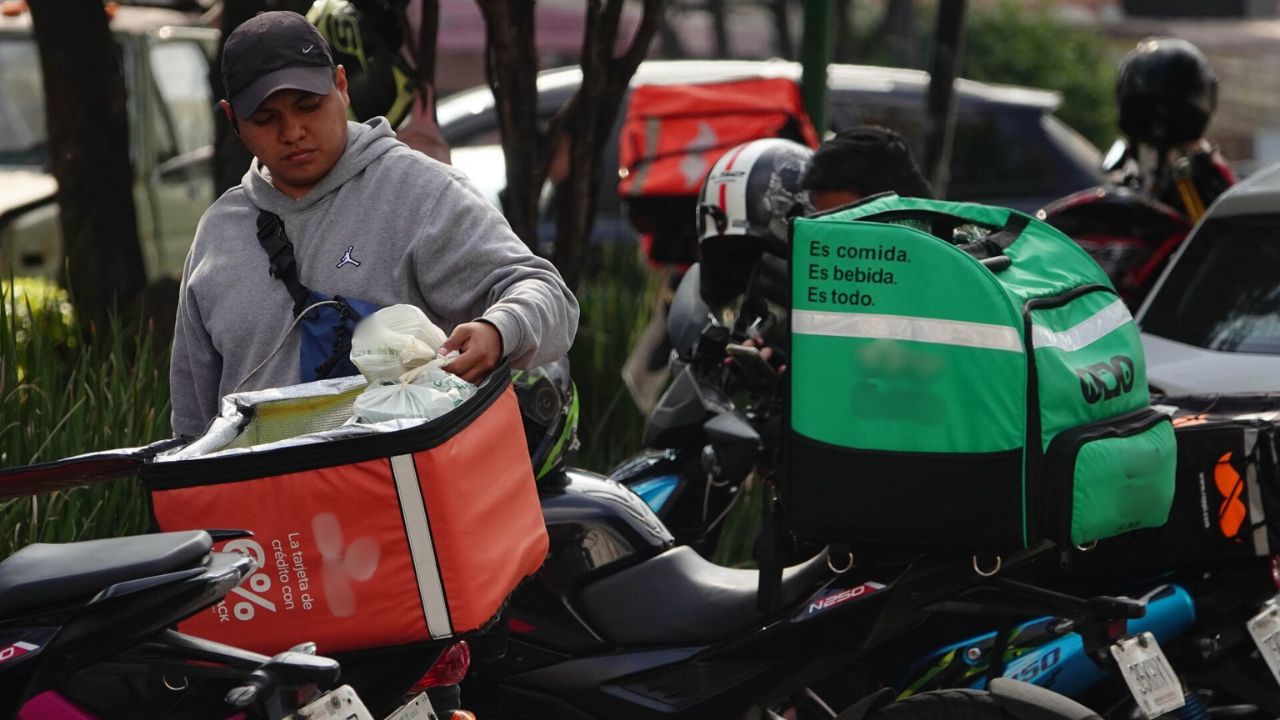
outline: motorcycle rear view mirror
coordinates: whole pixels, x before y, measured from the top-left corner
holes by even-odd
[[[784,308],[789,306],[790,281],[787,262],[784,258],[768,253],[763,253],[753,266],[745,289],[744,308],[763,309],[772,306]]]
[[[704,327],[714,319],[710,309],[702,297],[700,286],[700,264],[694,263],[685,273],[678,286],[668,311],[667,322],[667,333],[673,348],[683,357],[691,357]]]
[[[1122,168],[1129,158],[1130,150],[1126,140],[1121,138],[1115,140],[1108,150],[1102,162],[1101,170],[1105,173],[1109,173],[1117,171]]]
[[[710,461],[721,478],[742,479],[753,469],[760,456],[762,441],[757,431],[743,418],[735,412],[717,414],[703,425],[708,441],[708,447],[715,456],[708,459],[704,448],[704,467]]]

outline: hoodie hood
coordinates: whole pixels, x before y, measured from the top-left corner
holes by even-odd
[[[271,183],[269,170],[255,157],[240,184],[250,200],[256,207],[280,215],[286,213],[303,211],[314,205],[336,190],[378,158],[393,149],[401,146],[385,117],[375,117],[364,123],[348,122],[347,146],[332,170],[302,197],[296,200],[279,191]]]

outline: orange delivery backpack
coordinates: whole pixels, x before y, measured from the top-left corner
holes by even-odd
[[[781,137],[816,148],[820,140],[805,110],[798,83],[788,77],[745,77],[721,82],[639,85],[631,90],[619,138],[619,197],[626,202],[631,223],[642,233],[649,258],[654,262],[686,265],[696,260],[695,206],[699,189],[715,161],[728,149],[753,139]]]
[[[448,639],[485,629],[497,619],[513,589],[541,565],[549,546],[510,373],[503,365],[471,397],[446,415],[429,421],[401,420],[372,424],[352,424],[352,402],[367,387],[361,376],[337,378],[283,388],[230,395],[205,433],[189,443],[171,440],[141,448],[90,454],[43,465],[0,471],[0,498],[138,474],[149,492],[154,527],[160,531],[227,528],[247,530],[253,534],[215,533],[217,550],[242,552],[255,558],[260,568],[221,602],[180,624],[182,632],[270,655],[305,641],[316,641],[321,652],[330,653]]]

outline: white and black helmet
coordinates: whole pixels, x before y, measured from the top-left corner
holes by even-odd
[[[789,220],[809,213],[813,210],[808,191],[801,189],[801,180],[812,161],[813,150],[792,140],[770,138],[751,141],[731,148],[717,160],[704,182],[699,195],[697,218],[703,297],[713,307],[729,302],[744,290],[752,267],[763,252],[786,256]]]

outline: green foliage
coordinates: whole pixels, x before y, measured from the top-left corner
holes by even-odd
[[[0,307],[0,318],[7,318],[4,322],[6,329],[11,322],[13,327],[9,334],[17,351],[23,349],[31,338],[33,331],[42,334],[50,347],[70,348],[75,346],[75,318],[68,292],[44,278],[24,277],[14,279],[0,288],[0,297],[7,298],[6,307]]]
[[[1066,23],[1052,16],[1048,1],[1031,6],[1016,0],[999,0],[993,4],[971,5],[966,17],[966,33],[959,76],[978,81],[1018,85],[1055,90],[1063,94],[1063,104],[1055,114],[1099,147],[1107,147],[1117,135],[1113,90],[1115,69],[1101,37]],[[894,48],[901,48],[901,39],[886,26],[885,2],[853,0],[853,29],[841,55],[852,62],[889,66],[897,65]],[[931,57],[936,3],[916,1],[913,33],[915,69],[927,70]]]
[[[149,331],[129,338],[115,318],[108,329],[86,335],[73,320],[65,291],[25,279],[0,286],[0,468],[52,461],[86,452],[135,446],[167,437],[169,406],[166,359],[152,350]],[[137,482],[131,479],[0,502],[0,558],[31,542],[61,542],[142,532],[146,525],[145,496]]]
[[[581,309],[578,334],[570,354],[572,373],[579,392],[582,410],[579,434],[582,446],[572,463],[604,473],[640,448],[644,420],[621,380],[620,372],[631,348],[649,320],[662,284],[661,278],[644,267],[634,244],[608,243],[594,248],[577,294]]]
[[[739,495],[723,520],[724,526],[711,558],[714,563],[728,567],[755,568],[754,547],[762,522],[764,491],[764,484],[758,475],[753,472],[740,486],[738,490]]]
[[[968,18],[961,76],[974,80],[1053,89],[1062,93],[1063,103],[1056,114],[1099,147],[1105,147],[1117,136],[1114,96],[1115,67],[1107,56],[1100,37],[1062,22],[1051,15],[1046,2],[1031,8],[1013,0],[1002,0],[991,6],[973,10]]]

